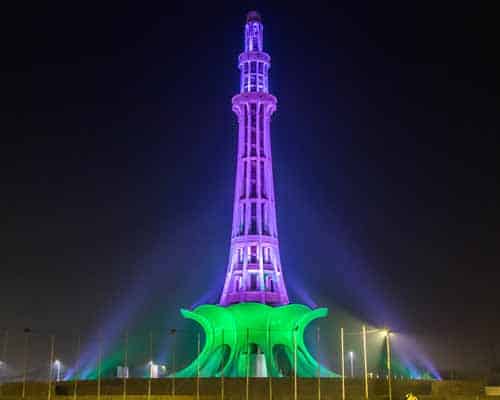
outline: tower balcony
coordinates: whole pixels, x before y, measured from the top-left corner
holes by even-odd
[[[263,247],[266,246],[272,246],[277,247],[279,246],[279,242],[278,238],[270,236],[266,234],[258,235],[260,234],[242,234],[237,236],[236,236],[231,239],[231,244],[234,246],[240,247],[241,245],[245,246],[254,245],[259,245]]]
[[[270,65],[271,61],[271,58],[269,54],[265,52],[255,51],[251,51],[253,52],[244,52],[239,55],[238,60],[238,65],[241,70],[243,65],[243,64],[248,62],[255,61],[259,61],[264,63],[268,65]]]
[[[249,302],[253,302],[266,304],[271,305],[280,305],[284,304],[279,292],[263,291],[242,291],[228,294],[226,298],[226,304],[228,305],[238,303]]]
[[[242,93],[233,96],[232,100],[233,108],[242,104],[247,103],[253,103],[258,102],[265,103],[271,105],[275,107],[277,103],[277,98],[269,93],[259,92],[248,92]]]

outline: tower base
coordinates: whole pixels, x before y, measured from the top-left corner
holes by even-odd
[[[318,318],[327,316],[328,312],[326,308],[311,309],[304,305],[296,304],[274,307],[259,303],[239,303],[226,307],[215,305],[202,305],[191,311],[184,309],[180,310],[183,316],[199,323],[205,332],[205,345],[197,358],[186,368],[176,373],[174,377],[193,377],[199,375],[203,377],[261,377],[265,376],[280,377],[292,375],[296,365],[297,377],[317,377],[319,372],[322,377],[334,377],[338,375],[317,363],[304,345],[304,330],[309,323]]]

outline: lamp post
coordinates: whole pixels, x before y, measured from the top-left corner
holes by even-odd
[[[389,400],[392,400],[392,388],[391,357],[391,352],[390,341],[391,331],[389,330],[385,330],[386,346],[386,358],[388,377],[388,382]]]
[[[246,331],[246,370],[245,391],[245,400],[249,400],[249,389],[250,359],[249,338],[249,328],[247,328]]]
[[[321,361],[319,345],[320,341],[320,327],[317,327],[317,332],[316,339],[317,343],[318,361],[318,368],[317,373],[318,371],[317,382],[317,400],[321,400],[321,366],[320,361]]]
[[[344,328],[341,327],[340,335],[341,339],[341,367],[342,387],[342,400],[345,400],[345,371],[344,352]]]
[[[152,387],[152,382],[153,374],[155,371],[156,365],[154,364],[153,357],[153,334],[154,333],[150,332],[149,337],[149,357],[150,361],[149,365],[150,367],[148,383],[147,394],[147,399],[149,400],[151,399]]]
[[[28,361],[29,351],[29,341],[32,330],[29,328],[25,328],[23,332],[24,332],[25,336],[24,345],[23,369],[22,387],[22,391],[21,396],[24,400],[26,394],[27,376]]]
[[[221,384],[220,388],[221,390],[220,397],[221,395],[221,400],[224,400],[224,373],[225,362],[224,364],[225,358],[225,352],[224,329],[222,329],[221,336],[221,342],[222,354],[221,365],[222,363],[220,378],[221,376]]]
[[[129,331],[125,332],[124,343],[124,354],[122,378],[123,378],[122,384],[123,386],[122,390],[123,400],[126,400],[127,396],[127,388],[128,366],[128,332]]]
[[[53,371],[53,367],[57,365],[58,360],[54,361],[55,336],[51,334],[50,339],[50,346],[49,367],[48,385],[47,396],[47,400],[51,400],[52,394],[52,387]]]
[[[297,375],[297,340],[296,335],[297,327],[295,327],[293,331],[293,381],[294,395],[293,400],[297,400],[298,396]]]
[[[79,366],[80,354],[81,340],[80,335],[77,336],[76,353],[75,374],[75,376],[73,380],[74,385],[73,389],[73,400],[76,400],[77,396],[78,385],[79,375]]]
[[[200,354],[201,340],[200,333],[198,333],[197,336],[197,367],[196,386],[196,400],[200,400],[200,367],[199,358]]]
[[[96,386],[97,392],[97,400],[101,400],[101,382],[102,362],[102,336],[100,331],[99,333],[98,339],[97,370],[97,388]]]
[[[3,394],[3,378],[2,376],[3,372],[2,372],[4,365],[4,363],[1,359],[0,362],[0,396],[4,395]]]
[[[175,396],[175,383],[176,363],[176,355],[175,351],[176,347],[176,335],[177,331],[176,329],[172,329],[171,328],[170,333],[172,336],[172,340],[173,344],[172,345],[172,368],[171,366],[172,372],[172,381],[171,392],[172,396]]]
[[[267,400],[271,400],[273,399],[272,390],[272,369],[270,361],[268,364],[268,387],[269,399]],[[268,341],[267,346],[268,352],[272,357],[271,332],[271,326],[269,325],[268,329],[268,333],[267,337]]]
[[[365,395],[365,399],[368,400],[369,396],[368,385],[368,373],[367,360],[367,356],[366,331],[366,327],[364,324],[362,327],[362,335],[363,351],[364,371],[364,383]]]
[[[4,330],[3,340],[2,353],[2,357],[0,360],[0,370],[5,370],[7,359],[7,355],[8,335],[8,330]],[[6,378],[6,374],[7,373],[3,374],[4,373],[0,374],[0,378]],[[0,394],[2,394],[1,391]]]

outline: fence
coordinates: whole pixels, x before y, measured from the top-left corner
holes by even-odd
[[[123,333],[114,335],[103,335],[87,336],[76,333],[71,335],[54,335],[27,329],[22,332],[9,330],[4,331],[1,338],[0,381],[0,394],[26,398],[35,393],[50,396],[54,394],[72,396],[121,394],[125,396],[135,394],[150,396],[157,394],[207,396],[251,398],[253,393],[276,399],[282,396],[320,399],[325,397],[352,398],[368,398],[375,395],[384,396],[391,400],[393,395],[397,398],[410,387],[416,393],[430,394],[430,384],[422,381],[412,381],[403,357],[391,345],[397,342],[398,335],[392,336],[388,331],[363,327],[358,330],[321,331],[319,326],[305,338],[312,353],[325,369],[318,368],[317,376],[302,378],[297,375],[297,354],[288,354],[289,365],[280,369],[280,378],[258,378],[247,365],[244,377],[229,379],[222,373],[215,379],[204,376],[202,370],[198,367],[196,375],[190,379],[175,377],[178,373],[195,360],[203,349],[205,338],[200,330],[171,329],[165,332],[154,331],[138,334]],[[323,378],[326,367],[339,373],[340,379],[333,380]],[[337,351],[321,351],[324,342],[335,347]],[[275,335],[292,334],[292,331],[276,331]],[[272,357],[281,357],[273,352]]]

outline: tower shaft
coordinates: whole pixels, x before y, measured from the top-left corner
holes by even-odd
[[[277,98],[269,94],[268,81],[268,73],[270,66],[270,56],[263,51],[263,27],[259,14],[250,12],[245,27],[245,51],[239,55],[239,68],[241,72],[240,93],[232,98],[232,103],[238,122],[238,135],[237,164],[230,255],[224,287],[220,300],[220,305],[227,305],[243,302],[258,302],[273,305],[288,304],[288,297],[282,273],[278,239],[272,166],[270,127],[271,117],[276,108]]]

